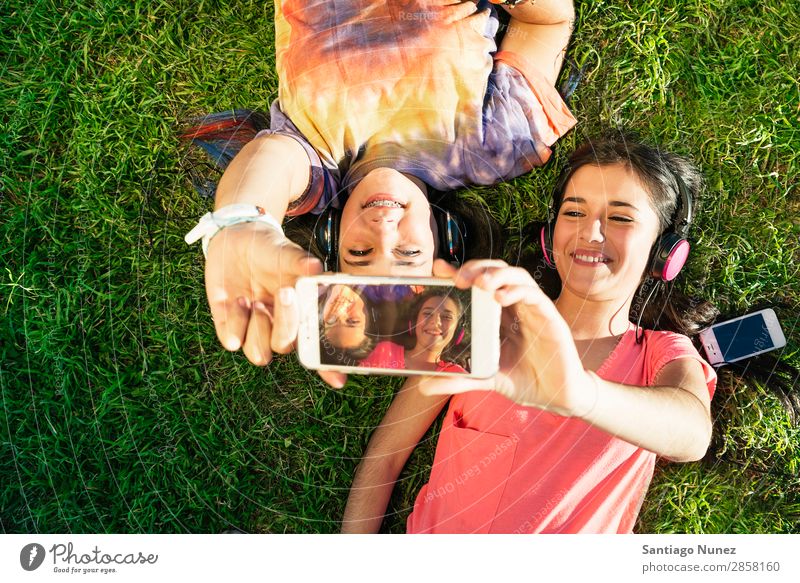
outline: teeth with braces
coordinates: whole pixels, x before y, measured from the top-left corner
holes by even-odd
[[[365,205],[364,208],[382,207],[399,208],[403,208],[403,205],[397,202],[389,200],[376,200]]]
[[[607,263],[608,259],[597,257],[592,257],[583,255],[579,255],[575,254],[574,257],[585,262],[600,263],[598,262]]]

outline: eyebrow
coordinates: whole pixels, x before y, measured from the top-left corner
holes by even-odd
[[[323,329],[328,330],[335,327],[339,327],[343,326],[349,328],[355,328],[359,327],[363,321],[359,320],[354,324],[344,323],[337,321],[336,323],[332,324],[323,323]]]
[[[627,207],[632,209],[638,212],[639,210],[637,207],[630,203],[622,201],[617,200],[613,200],[608,202],[609,206],[618,207]],[[578,197],[566,197],[562,200],[562,204],[565,202],[585,203],[587,202],[584,198]]]
[[[449,309],[445,309],[440,312],[445,315],[454,316],[455,312]],[[432,313],[436,311],[436,309],[434,308],[424,308],[422,311],[423,314],[428,313]]]

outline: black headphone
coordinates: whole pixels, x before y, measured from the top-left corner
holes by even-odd
[[[671,173],[675,180],[679,194],[678,203],[669,228],[662,234],[654,245],[651,251],[649,276],[659,281],[671,281],[679,274],[686,262],[691,247],[687,239],[693,215],[692,197],[679,174],[673,171]],[[553,231],[561,201],[568,181],[576,169],[567,169],[562,175],[554,191],[548,211],[547,223],[542,227],[540,234],[540,243],[546,263],[550,268],[555,268],[552,247]]]
[[[464,261],[465,243],[467,236],[467,228],[466,223],[462,217],[454,212],[439,208],[432,205],[431,209],[438,228],[439,248],[439,256],[458,268]],[[338,245],[339,246],[341,210],[329,207],[319,217],[314,230],[314,235],[316,243],[323,256],[323,266],[325,271],[331,271],[339,268]]]

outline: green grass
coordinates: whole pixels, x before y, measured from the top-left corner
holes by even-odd
[[[400,380],[357,378],[341,391],[333,391],[299,367],[294,357],[281,358],[268,369],[253,368],[241,354],[226,353],[216,341],[203,291],[202,255],[181,238],[208,206],[192,190],[179,165],[186,154],[174,139],[177,121],[195,114],[238,107],[267,108],[276,93],[270,2],[4,2],[0,11],[0,418],[0,522],[3,532],[217,532],[233,527],[252,532],[336,532],[357,461]],[[708,185],[694,235],[694,253],[685,278],[687,288],[714,301],[724,310],[743,311],[762,302],[786,302],[791,308],[780,313],[790,341],[783,358],[798,363],[800,164],[798,61],[800,19],[794,2],[676,1],[582,2],[570,54],[589,71],[571,102],[580,125],[557,146],[555,164],[495,189],[477,188],[462,195],[485,202],[516,242],[521,224],[543,216],[558,163],[580,139],[609,125],[624,125],[700,162]],[[800,532],[800,435],[769,390],[725,375],[714,404],[717,449],[701,463],[660,464],[636,530],[643,532]],[[413,456],[394,495],[384,530],[399,533],[431,463],[435,440],[431,435]]]

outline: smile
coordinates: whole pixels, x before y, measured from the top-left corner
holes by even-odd
[[[598,256],[588,255],[581,253],[572,253],[571,256],[581,262],[593,264],[606,264],[611,260],[604,256]]]
[[[394,199],[385,195],[379,195],[370,198],[363,206],[363,209],[379,207],[398,208],[405,208],[405,205]]]

